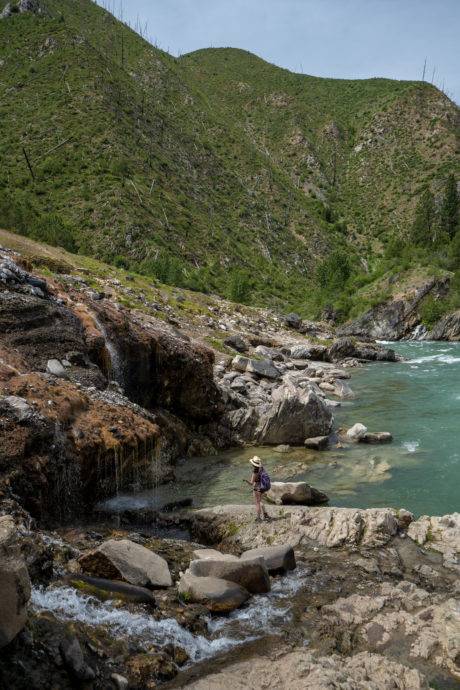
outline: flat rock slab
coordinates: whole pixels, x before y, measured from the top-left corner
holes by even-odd
[[[188,572],[197,577],[214,577],[236,583],[248,591],[253,594],[257,594],[269,592],[271,588],[269,574],[263,558],[251,559],[231,561],[227,561],[219,559],[209,559],[192,561]]]
[[[212,560],[235,561],[239,561],[238,557],[231,554],[226,554],[221,552],[214,549],[197,549],[193,551],[193,555],[196,560]]]
[[[262,547],[249,550],[245,552],[241,555],[241,560],[259,558],[263,558],[266,566],[270,574],[278,574],[282,572],[290,571],[296,569],[296,561],[293,547],[289,545],[282,546]]]
[[[316,437],[305,439],[304,443],[305,447],[311,449],[320,451],[326,449],[328,445],[329,441],[329,436],[320,436]]]
[[[101,578],[83,575],[76,575],[64,578],[67,582],[77,589],[82,591],[87,594],[93,594],[102,600],[111,599],[118,599],[122,601],[131,601],[141,603],[146,603],[152,606],[156,606],[156,602],[151,590],[141,587],[118,581],[109,580]]]
[[[198,603],[203,605],[213,612],[222,613],[228,613],[240,607],[250,596],[249,592],[237,583],[219,578],[208,576],[196,576],[188,572],[182,575],[178,585],[178,591],[189,603]]]
[[[168,565],[164,559],[148,549],[129,540],[108,540],[96,548],[83,554],[78,560],[83,571],[88,574],[107,579],[121,580],[134,585],[160,588],[172,586],[172,580]]]
[[[391,432],[374,432],[376,433],[366,432],[359,440],[360,443],[376,444],[383,443],[388,443],[392,442],[393,438]]]

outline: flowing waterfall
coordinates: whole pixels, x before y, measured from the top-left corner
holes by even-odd
[[[105,346],[108,355],[109,363],[109,370],[107,373],[109,378],[117,382],[124,391],[124,371],[123,362],[119,352],[113,341],[112,341],[108,335],[105,327],[96,315],[94,318],[96,325],[101,332],[104,338]]]

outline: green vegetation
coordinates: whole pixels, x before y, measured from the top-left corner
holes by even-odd
[[[317,316],[328,306],[345,318],[380,300],[386,291],[372,289],[386,273],[402,275],[416,264],[427,276],[437,270],[457,270],[460,247],[458,228],[457,107],[429,83],[371,79],[358,81],[325,79],[290,73],[239,49],[204,49],[177,59],[155,48],[90,0],[41,0],[42,14],[16,14],[0,22],[3,65],[0,87],[0,226],[39,240],[106,261],[121,269],[135,271],[169,284],[201,292],[215,292],[239,302]],[[415,252],[409,255],[413,232],[417,237]],[[426,213],[434,211],[434,226]]]

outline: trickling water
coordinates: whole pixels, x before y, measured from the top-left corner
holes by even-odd
[[[105,347],[108,354],[109,364],[109,370],[107,373],[109,378],[115,381],[120,385],[123,390],[124,386],[124,369],[122,359],[118,350],[114,343],[110,338],[104,325],[95,315],[94,320],[97,327],[104,337]]]

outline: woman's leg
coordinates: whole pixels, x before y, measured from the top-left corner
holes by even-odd
[[[254,496],[256,508],[256,513],[258,518],[262,517],[261,516],[261,495],[259,491],[254,490]]]

